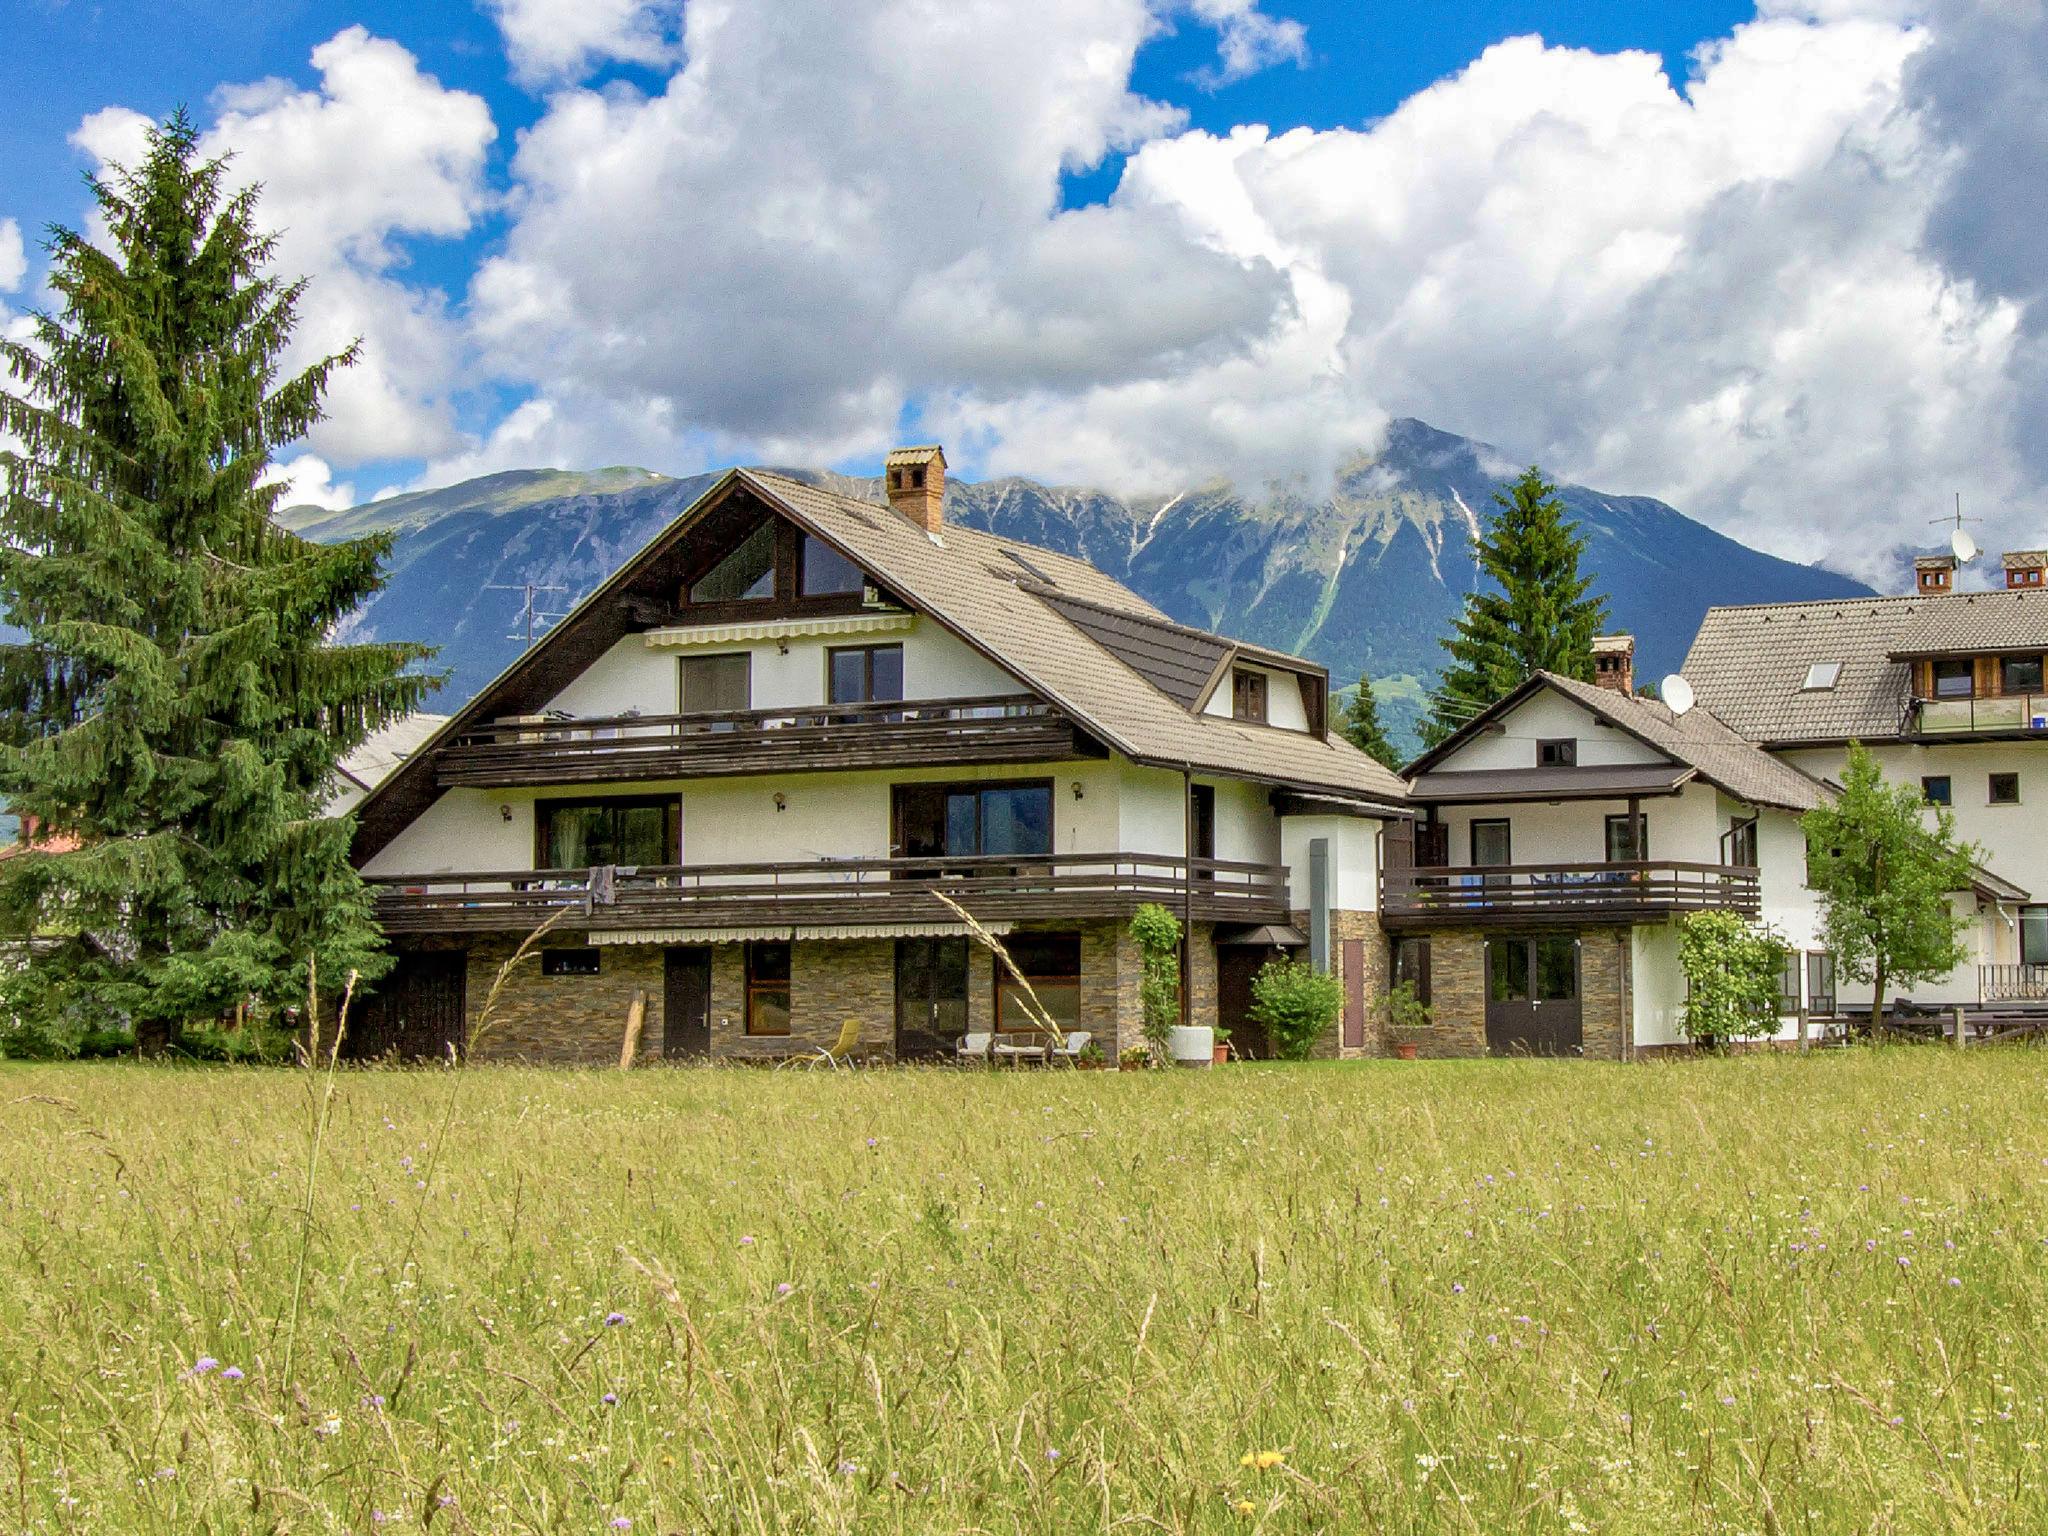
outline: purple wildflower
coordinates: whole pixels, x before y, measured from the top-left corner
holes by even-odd
[[[786,1296],[794,1289],[790,1282],[785,1281],[777,1284],[775,1293],[779,1296]]]
[[[740,1246],[751,1246],[755,1244],[755,1238],[751,1235],[742,1235],[739,1240]]]
[[[601,1402],[607,1406],[615,1406],[618,1400],[616,1394],[607,1392],[602,1395]]]
[[[624,1531],[632,1528],[632,1521],[629,1516],[619,1515],[614,1517],[608,1522],[611,1529]]]
[[[623,1326],[627,1321],[626,1315],[618,1311],[612,1311],[607,1314],[603,1320],[604,1326],[609,1327]]]
[[[229,1366],[222,1371],[222,1379],[230,1381],[240,1381],[244,1379],[244,1373],[242,1369],[236,1366]]]

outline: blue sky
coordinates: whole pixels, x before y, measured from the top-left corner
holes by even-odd
[[[1959,0],[1346,4],[1278,0],[745,0],[714,12],[673,0],[481,0],[476,4],[16,0],[0,78],[0,327],[38,301],[40,228],[83,215],[79,176],[182,101],[265,192],[289,265],[312,276],[306,346],[364,338],[370,360],[337,386],[330,421],[289,457],[304,495],[334,502],[519,464],[637,462],[678,473],[740,458],[862,466],[899,434],[941,435],[969,474],[1017,472],[1146,492],[1213,477],[1313,483],[1411,413],[1604,489],[1652,494],[1775,552],[1872,571],[1956,491],[1989,513],[1990,537],[2038,538],[2047,476],[2033,222],[2004,188],[2042,154],[2044,22]]]

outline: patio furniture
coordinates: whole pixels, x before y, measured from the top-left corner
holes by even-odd
[[[1073,1064],[1092,1037],[1090,1031],[1069,1031],[1062,1042],[1053,1046],[1051,1050],[1051,1058]]]
[[[838,1038],[830,1048],[813,1047],[814,1054],[792,1056],[781,1065],[800,1065],[813,1069],[824,1067],[835,1069],[853,1064],[854,1054],[859,1049],[862,1024],[857,1018],[849,1018],[843,1021]]]
[[[956,1054],[962,1061],[978,1061],[985,1062],[989,1059],[993,1036],[992,1032],[974,1031],[963,1034],[956,1047]]]
[[[997,1062],[1007,1060],[1014,1063],[1026,1060],[1035,1060],[1042,1064],[1048,1061],[1056,1038],[1034,1032],[1020,1032],[996,1036],[992,1049]]]

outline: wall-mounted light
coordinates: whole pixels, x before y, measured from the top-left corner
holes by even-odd
[[[1077,780],[1072,782],[1071,787],[1073,799],[1080,802],[1084,797],[1084,787],[1081,781]]]
[[[783,812],[787,807],[787,798],[785,792],[777,791],[772,797],[775,810],[779,813]]]
[[[509,804],[502,804],[499,806],[501,818],[504,822],[509,823],[514,819],[514,812],[513,807]]]
[[[786,638],[777,638],[777,650],[779,655],[786,656],[789,654],[789,645]]]

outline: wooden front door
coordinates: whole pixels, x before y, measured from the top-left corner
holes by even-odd
[[[898,1060],[953,1056],[967,1028],[968,940],[963,936],[898,939],[895,949],[896,1056]]]
[[[674,946],[665,951],[663,1056],[672,1058],[710,1055],[711,1049],[710,1009],[711,1005],[711,950],[710,946]]]
[[[1252,980],[1266,963],[1281,952],[1275,949],[1245,945],[1224,945],[1217,948],[1218,1018],[1231,1032],[1228,1044],[1235,1055],[1244,1060],[1268,1059],[1271,1055],[1270,1044],[1264,1026],[1249,1017],[1252,994]]]
[[[1572,935],[1508,936],[1489,940],[1486,946],[1487,986],[1486,1029],[1489,1051],[1497,1055],[1579,1055],[1582,1049],[1579,946]]]
[[[457,951],[402,952],[394,966],[371,994],[357,998],[340,1052],[345,1058],[364,1060],[394,1056],[407,1059],[447,1060],[451,1050],[460,1053],[466,1046],[466,952]]]

